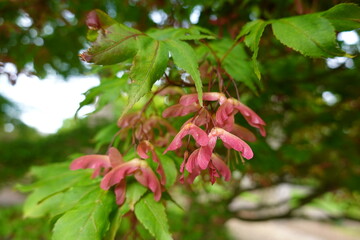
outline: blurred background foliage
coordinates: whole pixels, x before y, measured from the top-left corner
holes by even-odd
[[[224,239],[223,224],[228,218],[235,217],[251,221],[294,217],[294,211],[308,204],[327,210],[331,219],[360,219],[360,147],[360,91],[359,56],[352,59],[315,59],[307,58],[281,45],[267,27],[260,43],[259,59],[262,76],[262,91],[257,96],[249,89],[240,87],[240,92],[246,103],[266,121],[268,134],[265,140],[260,138],[251,145],[255,153],[255,158],[245,164],[235,164],[240,171],[235,183],[227,185],[221,190],[229,193],[214,200],[198,201],[200,194],[195,191],[188,196],[192,203],[186,216],[175,208],[169,208],[170,225],[179,239],[201,239],[203,232],[209,232],[207,239]],[[234,38],[245,23],[258,18],[273,19],[325,10],[341,2],[353,2],[359,5],[359,1],[261,0],[250,1],[222,0],[199,1],[177,0],[80,1],[36,0],[1,0],[0,5],[0,74],[5,75],[14,85],[19,74],[35,75],[43,79],[50,73],[65,78],[71,75],[87,74],[90,70],[88,66],[80,62],[78,53],[87,47],[85,19],[86,13],[95,8],[102,9],[117,20],[137,29],[144,30],[154,27],[162,28],[167,26],[186,27],[195,24],[209,29],[221,37]],[[0,96],[0,180],[1,184],[18,179],[33,165],[66,160],[73,153],[91,153],[94,147],[103,137],[94,138],[96,133],[110,122],[102,121],[94,125],[87,120],[69,120],[56,135],[43,136],[17,119],[19,111],[13,103]],[[291,206],[279,214],[262,216],[256,214],[257,210],[274,205],[261,203],[252,209],[238,209],[231,213],[227,207],[237,197],[245,192],[282,185],[287,184],[304,187],[305,193],[291,196]],[[22,239],[14,232],[27,227],[15,222],[20,215],[18,206],[6,209],[0,207],[0,239]],[[359,55],[360,43],[349,44],[339,41],[343,49],[353,55]],[[110,70],[96,71],[101,78],[111,78],[115,73]],[[13,63],[17,69],[16,74],[7,72],[3,66],[7,63]],[[46,239],[41,226],[32,239]],[[245,187],[239,185],[245,178],[251,180],[251,186]],[[205,196],[213,194],[214,188],[203,188]],[[4,230],[5,225],[18,226],[11,228]],[[103,96],[109,100],[114,96]],[[12,126],[14,131],[6,131]],[[37,224],[30,220],[29,225]],[[106,135],[103,129],[101,134]]]

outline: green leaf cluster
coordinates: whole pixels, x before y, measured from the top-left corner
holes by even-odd
[[[336,41],[336,31],[349,30],[360,26],[358,16],[360,9],[356,4],[340,4],[324,12],[270,20],[266,21],[259,19],[246,23],[234,41],[227,38],[216,40],[213,33],[206,29],[198,26],[192,26],[188,29],[178,28],[151,29],[145,33],[117,22],[100,10],[95,10],[101,24],[100,30],[89,30],[92,45],[82,56],[84,60],[99,65],[105,65],[118,64],[119,70],[128,71],[120,80],[112,79],[107,83],[93,89],[86,93],[86,99],[80,104],[80,108],[93,101],[95,96],[110,90],[114,86],[113,92],[118,91],[128,94],[128,103],[123,110],[123,115],[127,112],[144,96],[151,91],[152,87],[156,81],[162,78],[168,65],[169,56],[171,57],[176,66],[190,74],[199,95],[199,101],[202,105],[202,89],[203,81],[200,76],[198,61],[203,60],[199,56],[199,49],[196,53],[186,40],[192,40],[196,41],[210,40],[209,46],[211,46],[217,55],[217,59],[213,59],[213,63],[217,61],[228,75],[234,80],[243,83],[255,92],[260,84],[257,80],[261,78],[260,66],[257,60],[261,38],[267,26],[271,25],[274,35],[282,44],[297,51],[306,56],[317,58],[324,57],[344,56],[346,55],[339,47]],[[114,99],[113,97],[108,98],[104,96],[99,103],[99,109],[107,103]],[[251,61],[242,45],[242,40],[252,53]],[[200,51],[202,56],[214,57],[209,54],[210,50],[205,48]]]
[[[129,70],[130,88],[127,92],[129,99],[128,104],[124,109],[123,114],[127,112],[139,99],[151,91],[153,84],[163,76],[168,65],[169,55],[173,58],[175,65],[182,69],[190,74],[195,84],[199,96],[199,100],[202,104],[202,83],[199,72],[195,53],[191,46],[182,40],[195,40],[205,38],[213,38],[210,32],[199,27],[194,27],[190,29],[168,29],[160,31],[154,30],[148,34],[143,33],[137,30],[128,27],[113,20],[102,11],[96,9],[96,13],[101,23],[101,28],[96,35],[96,39],[88,50],[81,55],[84,60],[99,65],[107,65],[131,61],[131,67]],[[91,40],[94,40],[94,34],[91,34]],[[93,33],[94,30],[89,30]]]
[[[221,65],[226,72],[232,78],[237,82],[241,82],[256,93],[257,90],[256,86],[260,84],[255,73],[254,65],[252,64],[243,44],[238,43],[233,41],[229,39],[223,39],[220,41],[214,41],[208,45],[216,52],[218,58],[221,59]]]
[[[165,207],[160,203],[155,201],[152,194],[148,194],[137,203],[135,207],[135,214],[137,218],[144,226],[156,239],[161,240],[167,240],[172,239],[171,235],[169,231],[169,228],[165,211]]]
[[[355,4],[351,4],[343,3],[335,6],[327,11],[316,13],[265,21],[260,19],[245,24],[236,39],[237,41],[243,37],[246,45],[253,53],[252,57],[254,70],[256,75],[260,80],[260,71],[257,59],[261,37],[267,25],[271,25],[275,37],[284,45],[297,51],[306,56],[317,58],[326,57],[345,56],[346,54],[339,47],[336,41],[336,31],[341,31],[352,30],[360,27],[360,7]]]
[[[20,185],[17,187],[20,191],[27,192],[31,192],[26,201],[23,208],[24,217],[29,218],[35,218],[48,216],[52,219],[53,225],[53,232],[52,239],[102,239],[106,236],[111,239],[115,236],[125,214],[130,211],[134,211],[141,224],[157,239],[172,239],[169,230],[164,205],[160,202],[156,202],[152,193],[147,193],[149,190],[137,182],[130,179],[126,191],[126,202],[119,208],[115,203],[113,191],[104,191],[99,187],[100,178],[90,179],[92,169],[84,170],[70,171],[68,162],[64,162],[40,167],[32,167],[30,174],[38,179],[40,179],[29,185]],[[163,165],[167,181],[166,187],[169,188],[175,183],[177,175],[177,169],[171,157],[163,155],[159,149],[157,152]]]
[[[259,83],[261,68],[259,64],[262,56],[259,52],[263,34],[267,34],[266,27],[270,25],[275,36],[282,44],[306,56],[322,58],[344,55],[336,43],[336,32],[359,28],[360,7],[353,4],[341,4],[323,12],[265,21],[260,19],[245,24],[234,41],[227,37],[215,41],[213,34],[206,29],[193,26],[188,29],[178,28],[169,28],[148,31],[144,33],[116,22],[104,13],[96,10],[103,26],[97,31],[91,30],[88,36],[93,45],[83,56],[85,60],[100,65],[115,65],[107,67],[112,69],[102,81],[101,85],[88,91],[80,107],[93,102],[98,98],[99,109],[108,103],[120,98],[122,93],[127,93],[129,101],[123,112],[127,111],[137,102],[150,91],[156,81],[162,78],[168,66],[170,57],[175,65],[190,74],[201,99],[203,81],[198,63],[206,59],[214,66],[218,67],[232,80],[243,83],[255,92]],[[357,151],[352,145],[357,142],[356,133],[359,128],[351,121],[356,113],[357,103],[351,96],[356,94],[356,82],[345,89],[335,76],[328,81],[335,82],[333,91],[337,90],[344,100],[341,104],[331,107],[319,104],[322,100],[318,89],[322,89],[326,84],[315,85],[310,70],[316,62],[307,64],[297,57],[280,57],[268,63],[266,73],[272,84],[282,87],[262,96],[263,100],[253,100],[252,106],[265,106],[261,116],[266,116],[271,135],[271,127],[282,130],[286,133],[280,137],[279,152],[264,142],[254,143],[252,147],[257,156],[252,163],[236,168],[246,171],[254,172],[259,181],[270,185],[276,174],[282,178],[281,174],[295,178],[304,177],[318,179],[336,186],[340,183],[347,184],[355,189],[358,177],[358,168],[353,168],[346,172],[347,164],[357,161]],[[31,173],[40,180],[31,185],[18,187],[24,191],[32,191],[24,206],[25,217],[51,216],[54,223],[54,239],[101,239],[108,235],[114,238],[125,215],[133,213],[145,229],[156,239],[172,239],[163,202],[155,202],[152,193],[129,177],[125,204],[117,210],[112,191],[106,192],[99,188],[99,179],[90,180],[90,171],[69,171],[66,163],[33,168]],[[168,189],[175,184],[179,165],[175,156],[162,155],[162,151],[156,150],[164,169],[167,181],[165,188]],[[118,130],[114,123],[97,136],[97,140],[110,142],[114,132]],[[188,40],[203,44],[194,51]],[[114,78],[114,69],[123,71],[123,77]],[[290,75],[298,84],[292,88],[288,81]],[[314,70],[318,79],[324,76],[324,72]],[[325,173],[336,168],[336,177]],[[163,192],[163,199],[170,199],[168,192]],[[149,158],[149,163],[154,170],[157,166]],[[325,147],[325,143],[332,147],[329,152]],[[270,49],[266,49],[268,56],[272,57]],[[202,210],[204,205],[193,204]],[[337,122],[341,122],[348,126],[338,126]],[[270,122],[277,120],[280,127]],[[196,221],[188,227],[191,231]],[[343,79],[349,79],[344,75],[338,75]],[[130,142],[120,143],[130,146]],[[248,54],[246,46],[253,55]],[[212,40],[207,42],[201,39]]]
[[[18,189],[25,192],[32,191],[24,205],[24,217],[37,217],[50,216],[54,221],[53,235],[51,239],[103,239],[109,227],[109,215],[114,209],[114,196],[110,192],[102,190],[99,186],[99,179],[90,180],[90,171],[69,171],[69,163],[54,164],[40,167],[32,167],[31,174],[39,179],[39,180],[30,185],[26,185],[18,186]]]

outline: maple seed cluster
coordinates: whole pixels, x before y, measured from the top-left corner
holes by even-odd
[[[191,113],[196,113],[195,116],[186,121],[164,153],[179,149],[182,145],[182,140],[185,136],[190,135],[194,138],[198,146],[190,155],[184,154],[184,160],[181,166],[180,171],[182,174],[180,181],[185,182],[184,168],[189,172],[186,181],[191,184],[197,176],[201,174],[201,171],[207,169],[209,173],[212,184],[222,175],[227,182],[231,177],[231,172],[226,164],[217,154],[213,153],[216,145],[217,139],[220,138],[226,148],[235,150],[241,153],[244,158],[250,159],[254,156],[251,147],[242,139],[249,141],[256,141],[255,135],[247,129],[235,123],[235,114],[240,113],[251,126],[259,129],[262,136],[266,136],[265,127],[265,122],[252,110],[236,99],[226,97],[223,93],[213,92],[208,92],[203,94],[202,101],[217,101],[219,106],[216,111],[212,111],[206,107],[202,107],[198,102],[198,94],[192,94],[185,95],[180,98],[179,103],[168,108],[163,113],[163,117],[173,117],[184,116]]]
[[[111,147],[108,152],[108,155],[86,155],[78,158],[73,161],[70,166],[70,170],[85,169],[89,168],[94,170],[92,178],[103,176],[100,186],[102,189],[107,190],[114,186],[114,191],[116,198],[116,202],[119,206],[124,203],[126,195],[126,177],[132,175],[139,183],[148,188],[154,193],[154,199],[159,201],[166,182],[166,176],[163,167],[155,150],[154,146],[149,140],[153,141],[156,147],[164,147],[168,144],[170,136],[176,134],[175,130],[166,120],[156,116],[152,116],[147,118],[141,113],[130,113],[119,119],[117,124],[121,129],[118,134],[120,138],[129,135],[129,131],[132,130],[133,140],[138,143],[136,151],[140,158],[134,158],[129,161],[124,161],[122,156],[118,149]],[[156,171],[160,178],[159,178],[145,160],[151,158],[157,165]],[[155,135],[154,131],[163,132],[165,128],[166,133],[159,137]]]
[[[118,124],[120,130],[118,134],[120,138],[128,135],[131,129],[134,144],[138,143],[136,149],[137,155],[141,158],[134,158],[129,161],[124,161],[122,156],[118,149],[111,147],[106,155],[88,155],[77,158],[70,165],[71,170],[90,168],[94,170],[92,178],[103,176],[100,187],[106,191],[113,186],[117,205],[123,205],[126,195],[126,177],[132,175],[139,183],[148,188],[154,193],[155,200],[160,200],[166,181],[165,171],[154,147],[167,147],[164,153],[177,150],[183,145],[183,138],[190,135],[194,138],[196,143],[195,147],[191,147],[189,143],[184,155],[184,160],[180,168],[181,175],[180,182],[185,183],[184,169],[187,170],[186,182],[190,184],[201,174],[202,170],[208,170],[211,183],[215,182],[217,178],[224,177],[225,181],[229,181],[231,177],[231,172],[224,160],[218,155],[213,152],[219,137],[226,148],[238,151],[244,158],[249,159],[253,158],[253,153],[246,141],[255,141],[256,137],[251,131],[235,123],[234,114],[241,113],[250,125],[259,129],[261,134],[265,136],[265,123],[256,113],[236,99],[226,98],[224,94],[215,92],[203,93],[203,101],[208,105],[200,106],[197,94],[182,95],[178,103],[168,108],[162,114],[164,118],[157,116],[146,117],[141,113],[130,113],[119,119]],[[192,117],[185,122],[178,133],[165,118],[183,116],[194,113]],[[148,157],[157,164],[156,174],[147,162]],[[175,136],[169,146],[168,143],[171,136]],[[218,102],[212,105],[206,102]],[[193,150],[189,156],[189,149]],[[156,130],[159,134],[155,134],[154,130]]]
[[[154,194],[155,200],[159,201],[161,197],[161,191],[162,193],[160,182],[155,174],[145,161],[135,158],[129,161],[125,162],[117,148],[111,147],[108,155],[88,155],[77,158],[71,164],[69,169],[73,170],[90,168],[95,170],[91,178],[94,178],[100,175],[104,175],[100,185],[101,189],[108,190],[110,187],[115,186],[114,190],[116,197],[116,203],[121,206],[124,203],[126,194],[126,182],[125,177],[128,176],[133,175],[139,183],[149,188]],[[101,173],[102,168],[103,172]]]

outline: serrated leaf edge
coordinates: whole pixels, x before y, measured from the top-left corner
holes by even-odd
[[[328,51],[322,47],[321,46],[318,42],[305,32],[302,31],[296,26],[285,20],[288,18],[280,18],[282,19],[273,20],[272,23],[273,32],[276,38],[284,45],[301,53],[302,55],[315,58],[320,56],[316,56],[309,54],[308,54],[299,49],[289,46],[276,36],[273,26],[274,23],[283,21],[282,22],[287,24],[291,26],[295,29],[300,33],[304,35],[310,39],[322,52],[329,54],[333,56],[337,56],[339,55]],[[330,27],[331,26],[334,33],[335,35],[335,29],[331,23],[330,22],[330,21],[323,17],[319,16],[318,17],[324,20],[329,23]],[[336,39],[335,37],[334,42]],[[298,17],[300,16],[295,16]]]
[[[148,205],[146,197],[150,196],[153,194],[149,194],[147,195],[146,196],[141,198],[137,203],[138,204],[142,200],[146,206],[150,211],[155,218],[156,220],[157,218],[158,222],[161,222],[163,221],[159,221],[162,219],[159,220],[158,215],[152,211],[152,208]],[[153,231],[147,227],[147,225],[142,223],[142,224],[151,234],[152,235],[155,237],[157,237]],[[169,232],[169,229],[165,226],[160,224],[160,225],[164,231],[165,232]],[[168,222],[168,221],[166,217],[165,220],[167,224]],[[143,222],[139,219],[137,219],[141,222]],[[135,213],[136,215],[136,211],[135,209]],[[166,214],[165,211],[164,214]]]

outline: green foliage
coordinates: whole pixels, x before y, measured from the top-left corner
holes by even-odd
[[[360,9],[359,5],[346,3],[347,4],[341,4],[337,5],[330,9],[322,13],[321,15],[326,18],[330,21],[337,31],[347,31],[355,29],[360,28],[359,16],[360,14]]]
[[[101,64],[105,65],[112,64],[124,61],[130,58],[134,57],[137,51],[137,38],[144,34],[134,29],[126,27],[125,25],[118,23],[111,18],[106,14],[100,10],[96,10],[96,13],[102,25],[102,30],[106,32],[102,34],[98,34],[96,41],[92,43],[92,47],[87,50],[87,52],[83,54],[83,58],[87,61],[97,64]]]
[[[255,20],[244,25],[240,33],[237,37],[236,39],[238,39],[241,37],[245,36],[245,40],[244,41],[247,47],[249,47],[253,53],[252,59],[253,61],[253,65],[256,76],[257,76],[260,80],[261,76],[257,60],[257,58],[259,47],[259,42],[265,28],[269,23],[262,20]]]
[[[179,41],[180,40],[167,40],[166,43],[167,47],[168,47],[175,64],[186,71],[190,74],[195,84],[200,104],[202,105],[202,82],[200,78],[200,74],[198,69],[198,65],[196,61],[196,56],[194,51],[187,43]]]
[[[115,124],[109,124],[109,125],[103,128],[95,135],[94,140],[97,143],[95,147],[96,151],[99,151],[103,145],[110,143],[113,137],[113,133],[117,131],[118,130],[118,126]]]
[[[78,202],[80,206],[69,211],[68,211],[56,221],[53,231],[53,239],[93,239],[97,239],[102,240],[105,233],[108,228],[109,224],[108,216],[113,209],[113,196],[107,192],[97,188],[98,193],[96,197],[91,196],[91,198],[87,199],[83,202],[84,201]]]
[[[20,240],[27,239],[31,240],[44,239],[50,239],[51,237],[50,224],[42,219],[24,219],[22,216],[22,210],[20,206],[8,206],[4,207],[0,207],[0,239],[5,239]]]
[[[321,198],[315,200],[312,204],[312,206],[321,208],[322,209],[328,212],[333,216],[337,217],[348,216],[351,218],[358,219],[360,216],[360,210],[357,204],[359,201],[359,194],[357,193],[350,195],[344,193],[332,194],[328,193]]]
[[[31,174],[40,179],[31,185],[19,186],[18,189],[22,191],[32,191],[24,205],[24,213],[25,217],[39,217],[49,215],[57,218],[53,230],[53,239],[88,239],[102,239],[109,226],[109,214],[113,211],[114,201],[114,196],[108,192],[99,188],[99,182],[97,179],[91,180],[89,171],[68,171],[69,164],[66,162],[60,164],[56,164],[40,167],[32,167]]]
[[[146,94],[151,91],[151,88],[155,81],[161,78],[166,68],[170,52],[175,64],[189,73],[192,77],[199,95],[199,100],[202,104],[202,84],[194,51],[188,44],[176,39],[192,40],[206,37],[213,38],[211,35],[202,35],[201,32],[210,32],[196,27],[189,30],[158,31],[152,34],[158,38],[167,40],[166,41],[156,40],[132,28],[129,28],[113,20],[100,10],[96,10],[96,16],[98,16],[101,26],[96,41],[92,42],[92,47],[80,55],[85,61],[97,64],[109,65],[125,61],[134,57],[130,71],[131,86],[128,92],[129,96],[129,103],[122,113],[124,114],[142,97]],[[172,35],[173,39],[166,39]],[[166,36],[160,36],[162,32]],[[181,37],[183,35],[188,37]]]
[[[165,187],[168,188],[169,188],[175,184],[177,177],[178,173],[178,169],[175,163],[175,159],[178,158],[176,155],[167,154],[163,154],[164,149],[157,149],[156,152],[159,158],[161,163],[164,168],[166,179],[166,183]]]
[[[322,58],[348,55],[340,49],[336,39],[336,31],[359,29],[359,7],[354,4],[342,4],[332,7],[331,2],[323,1],[316,6],[306,1],[300,1],[300,7],[291,1],[244,1],[240,4],[235,1],[187,1],[175,5],[168,1],[115,2],[106,0],[108,14],[96,9],[100,24],[96,30],[91,29],[87,36],[92,45],[87,51],[81,54],[82,58],[97,65],[111,65],[92,68],[92,72],[101,76],[101,84],[85,93],[85,100],[80,103],[80,108],[91,103],[97,103],[96,112],[110,104],[116,117],[130,110],[135,113],[140,109],[141,120],[131,120],[125,129],[119,129],[115,122],[101,129],[93,139],[97,143],[96,152],[104,153],[109,145],[119,148],[126,162],[138,157],[136,148],[140,141],[156,136],[165,136],[161,146],[155,148],[167,180],[159,202],[155,201],[153,194],[132,176],[126,176],[127,186],[125,204],[116,206],[112,189],[105,191],[99,188],[100,178],[90,179],[91,170],[68,171],[68,163],[33,168],[31,173],[39,179],[34,183],[19,189],[31,192],[24,206],[25,217],[49,216],[55,224],[53,239],[114,239],[120,236],[127,239],[140,238],[172,239],[172,235],[180,239],[225,239],[224,222],[235,215],[228,210],[229,203],[245,190],[238,182],[246,176],[257,189],[284,183],[303,184],[316,192],[317,188],[334,196],[338,190],[346,195],[335,199],[323,199],[315,204],[337,214],[343,213],[355,218],[359,216],[358,207],[353,203],[358,201],[358,190],[359,174],[358,151],[359,113],[359,92],[358,57],[345,63],[354,63],[351,70],[349,64],[341,64],[335,69],[330,69]],[[208,180],[208,173],[204,170],[190,190],[182,193],[176,185],[183,156],[185,147],[174,153],[162,154],[165,146],[175,134],[158,121],[163,120],[178,130],[189,117],[164,119],[160,117],[166,105],[176,104],[181,94],[197,91],[201,104],[203,87],[209,91],[220,91],[228,97],[237,97],[265,119],[267,135],[266,141],[259,137],[256,143],[249,143],[255,154],[254,160],[243,162],[239,154],[217,145],[217,151],[234,172],[242,176],[225,185],[221,178],[212,188],[202,182]],[[23,159],[19,154],[31,149],[34,156],[41,163],[61,160],[65,151],[88,152],[88,149],[79,149],[77,140],[81,137],[88,143],[96,131],[85,128],[88,135],[72,128],[71,141],[59,141],[49,138],[39,141],[36,147],[28,143],[15,145],[8,141],[3,145],[0,154],[6,159],[0,166],[26,166],[29,153]],[[56,40],[61,35],[57,26],[55,35],[44,36],[45,48],[33,48],[23,59],[17,58],[19,70],[35,54],[34,67],[41,76],[47,62],[59,69],[59,61],[49,60],[54,55],[64,61],[63,54],[70,49],[73,54],[79,49],[62,42],[48,52],[48,39]],[[12,33],[17,44],[20,38],[7,22],[0,25],[0,32]],[[201,8],[198,24],[184,28],[189,22],[189,15]],[[341,48],[349,54],[358,54],[358,45],[349,46],[343,43]],[[167,17],[160,24],[148,20],[153,12]],[[150,157],[146,162],[159,179],[158,166]],[[12,52],[20,52],[7,44],[0,52],[12,57]],[[304,194],[296,197],[296,207],[309,195]],[[171,86],[167,90],[178,89],[170,94],[159,91],[163,86]],[[194,147],[191,137],[187,142],[186,151],[192,151]],[[243,117],[236,117],[234,122],[248,126]],[[330,93],[335,99],[334,103],[327,102],[325,95]],[[187,203],[182,211],[174,200]],[[217,108],[217,103],[205,103],[204,107]],[[3,146],[16,150],[4,154]],[[146,126],[150,117],[158,117],[154,122]],[[104,5],[90,7],[86,1],[83,8],[90,9]],[[306,59],[292,49],[304,55],[319,59]],[[265,28],[271,24],[274,36]],[[334,209],[338,202],[350,201]],[[84,29],[75,35],[86,36]],[[59,51],[59,45],[70,46]],[[11,42],[8,34],[4,34],[6,41]],[[150,98],[142,98],[153,90]],[[56,153],[49,154],[48,149],[55,149]],[[0,175],[5,175],[8,171],[4,168]],[[68,24],[65,28],[77,31]],[[59,151],[53,146],[62,146]],[[70,35],[62,34],[71,40]]]
[[[182,196],[186,196],[186,200],[190,202],[185,211],[183,210],[173,203],[169,202],[167,203],[166,208],[169,220],[170,230],[176,238],[183,239],[187,239],[200,240],[204,239],[215,240],[227,240],[232,239],[229,235],[225,226],[225,221],[232,216],[228,214],[225,201],[214,194],[213,196],[217,196],[214,201],[211,197],[212,196],[203,192],[204,187],[201,183],[199,187],[201,194],[195,194],[191,195],[187,192],[183,193]],[[196,199],[200,197],[204,200],[200,202]]]
[[[169,231],[169,228],[164,206],[160,203],[155,201],[152,194],[148,194],[138,202],[135,206],[135,214],[137,218],[144,226],[156,239],[163,240],[168,239],[172,239],[171,235]]]
[[[62,163],[58,164],[55,164],[42,167],[33,167],[30,172],[36,177],[42,179],[30,185],[28,185],[19,187],[19,190],[24,191],[34,191],[27,199],[24,205],[24,216],[35,217],[43,216],[46,214],[59,204],[59,198],[58,194],[62,194],[62,192],[67,190],[79,182],[83,181],[87,181],[90,175],[85,173],[80,174],[77,172],[68,171],[68,163]]]
[[[152,87],[156,80],[160,79],[164,72],[166,68],[168,59],[168,52],[163,42],[148,37],[144,37],[139,39],[139,49],[134,59],[133,64],[130,70],[130,77],[132,81],[129,92],[129,102],[127,106],[124,111],[125,114],[141,97],[150,92]]]
[[[146,192],[147,190],[145,187],[136,182],[127,187],[126,198],[126,202],[123,207],[122,207],[119,209],[127,208],[131,209],[133,212],[136,203],[141,199]]]
[[[100,85],[90,89],[84,93],[85,98],[79,105],[77,112],[84,106],[95,103],[96,101],[96,108],[95,112],[99,111],[105,106],[111,102],[113,102],[119,99],[119,92],[123,91],[127,91],[128,87],[127,82],[128,78],[128,74],[124,74],[121,78],[103,78]]]
[[[189,28],[171,28],[159,29],[153,28],[155,29],[150,29],[147,33],[149,36],[158,40],[165,40],[169,39],[178,40],[191,40],[210,39],[214,39],[216,38],[213,33],[206,29],[198,26],[192,26]]]
[[[275,20],[272,22],[272,26],[274,34],[282,43],[307,56],[314,57],[331,57],[341,55],[345,55],[337,48],[335,30],[328,20],[318,15],[304,15],[294,17]]]
[[[232,48],[228,48],[233,44],[230,39],[224,39],[221,41],[215,42],[210,45],[214,50],[217,54],[219,59],[222,59],[221,65],[222,65],[224,69],[235,81],[244,83],[248,87],[256,93],[256,85],[258,85],[258,81],[257,77],[255,73],[254,65],[249,61],[249,57],[244,48],[243,44],[238,44]]]
[[[90,180],[91,171],[80,170],[74,171],[69,171],[69,163],[54,164],[40,167],[33,167],[30,174],[39,179],[39,180],[30,185],[26,185],[18,186],[18,189],[25,192],[32,191],[24,205],[24,216],[30,218],[49,216],[54,219],[53,239],[61,239],[65,236],[68,239],[86,239],[102,239],[110,228],[114,235],[122,217],[131,210],[135,212],[139,219],[144,225],[153,235],[167,237],[169,236],[164,207],[159,203],[154,200],[152,194],[147,194],[152,198],[146,197],[142,198],[148,189],[137,183],[132,183],[127,187],[126,200],[123,206],[118,210],[119,212],[114,219],[114,223],[110,222],[110,215],[114,209],[114,197],[112,193],[99,188],[99,179]],[[163,164],[167,178],[167,187],[172,186],[176,180],[177,170],[172,159],[167,156],[161,156],[160,160]],[[156,219],[153,224],[147,224],[148,210]],[[160,222],[163,227],[159,229],[156,227]]]

